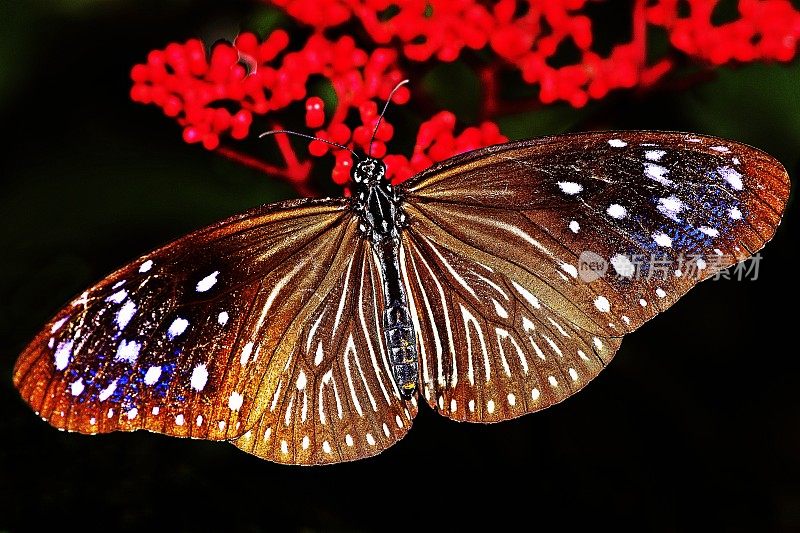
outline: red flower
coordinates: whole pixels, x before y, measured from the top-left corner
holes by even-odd
[[[279,120],[291,114],[294,103],[302,102],[306,127],[318,138],[307,146],[311,157],[323,157],[332,150],[335,160],[332,179],[342,186],[349,180],[352,154],[322,141],[328,141],[385,159],[390,177],[396,183],[451,155],[505,140],[494,123],[488,121],[457,133],[454,114],[444,111],[422,118],[412,155],[390,154],[386,145],[394,136],[394,124],[385,117],[372,140],[380,106],[409,70],[422,74],[433,61],[454,61],[471,55],[483,86],[480,117],[492,118],[506,111],[499,93],[498,75],[507,70],[517,70],[523,81],[539,87],[539,102],[546,104],[564,100],[577,108],[616,89],[651,86],[671,70],[679,53],[711,66],[736,61],[772,60],[787,61],[794,57],[800,32],[800,15],[787,0],[739,0],[737,20],[714,25],[715,0],[686,0],[687,13],[679,13],[679,0],[634,0],[632,40],[614,45],[606,56],[593,49],[593,21],[583,12],[587,0],[500,0],[492,5],[475,0],[271,0],[293,18],[315,30],[305,42],[291,42],[288,33],[278,29],[262,40],[250,33],[240,34],[232,44],[218,43],[210,52],[196,39],[149,53],[146,63],[132,67],[132,100],[158,106],[183,127],[183,139],[291,181],[302,194],[311,194],[307,184],[313,164],[298,157],[286,136],[275,136],[285,166],[270,165],[240,151],[235,142],[249,137],[257,120],[257,132],[280,128]],[[648,60],[647,25],[665,28],[674,49],[662,57]],[[309,93],[309,86],[321,78],[330,83],[336,104]],[[354,22],[369,39],[359,44],[349,36],[331,38],[326,33],[342,34],[341,26]],[[400,115],[395,107],[408,105],[412,95],[406,86],[394,93],[392,117]],[[565,42],[577,51],[576,62],[554,66]],[[422,84],[414,82],[414,91],[422,91]],[[421,94],[413,103],[425,101]]]

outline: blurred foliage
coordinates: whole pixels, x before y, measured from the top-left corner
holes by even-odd
[[[416,527],[418,505],[431,507],[449,527],[473,526],[483,517],[497,524],[635,525],[652,530],[710,529],[757,530],[800,528],[800,401],[800,365],[787,333],[796,328],[796,316],[783,308],[796,302],[797,283],[786,275],[797,260],[797,219],[794,201],[775,241],[767,247],[758,283],[704,283],[675,308],[627,339],[611,367],[582,393],[545,413],[490,427],[453,424],[423,409],[409,437],[374,460],[322,469],[287,468],[259,461],[223,444],[187,442],[150,435],[118,435],[90,438],[58,433],[39,421],[18,398],[9,380],[14,360],[24,345],[64,301],[121,264],[188,231],[250,207],[292,195],[290,187],[182,142],[178,127],[155,110],[129,102],[129,67],[166,42],[200,34],[210,42],[235,35],[242,26],[262,32],[285,21],[276,11],[248,2],[99,0],[39,2],[17,0],[0,6],[0,119],[6,130],[0,173],[4,180],[0,202],[0,435],[0,530],[36,529],[55,519],[57,527],[273,530],[284,524],[293,529],[377,529]],[[578,111],[562,104],[502,116],[498,123],[511,139],[584,129],[633,128],[688,130],[742,140],[778,156],[796,179],[800,152],[800,66],[758,65],[718,70],[707,82],[666,84],[648,93],[617,92]],[[466,125],[475,119],[478,79],[461,62],[436,68],[420,85],[436,106],[450,106]]]

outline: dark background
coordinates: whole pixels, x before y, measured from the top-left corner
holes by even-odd
[[[277,528],[350,530],[476,527],[482,520],[534,529],[633,525],[648,530],[800,530],[800,365],[796,343],[798,216],[792,201],[776,237],[764,251],[758,281],[707,281],[627,339],[613,362],[584,392],[544,412],[492,426],[458,424],[422,409],[409,436],[376,458],[324,468],[285,467],[262,461],[223,443],[183,440],[143,433],[89,437],[58,432],[39,420],[20,400],[10,381],[16,355],[63,303],[118,266],[182,234],[255,205],[291,196],[288,186],[182,142],[178,126],[154,109],[129,102],[129,68],[172,40],[232,38],[240,28],[275,23],[272,13],[255,3],[210,1],[54,1],[44,2],[9,1],[0,6],[0,123],[3,127],[0,210],[0,530],[30,530],[49,524],[66,528],[268,530]],[[708,80],[683,87],[667,86],[646,93],[620,92],[578,111],[560,104],[498,121],[511,138],[598,128],[674,129],[713,134],[750,143],[780,158],[796,181],[800,151],[800,66],[756,65],[718,70]],[[435,100],[468,118],[477,87],[467,68],[457,64],[436,69],[421,85]],[[608,28],[622,25],[610,16]],[[435,519],[422,521],[420,510]]]

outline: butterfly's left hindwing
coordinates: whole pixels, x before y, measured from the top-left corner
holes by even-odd
[[[392,375],[381,327],[383,307],[379,266],[367,239],[356,238],[356,223],[349,228],[353,236],[344,240],[337,268],[331,272],[331,291],[318,294],[313,303],[301,311],[288,333],[296,341],[286,347],[291,350],[284,366],[271,375],[278,385],[266,387],[271,394],[258,422],[234,444],[244,450],[271,461],[293,464],[321,464],[355,460],[377,454],[403,437],[410,428],[417,410],[416,401],[408,402],[401,399]]]
[[[94,286],[61,310],[18,358],[13,380],[23,397],[41,417],[60,429],[85,433],[143,429],[172,435],[224,440],[240,436],[260,419],[297,340],[297,319],[333,288],[334,281],[355,253],[357,237],[352,230],[354,218],[345,199],[283,203],[260,208],[195,233],[140,258]]]
[[[600,371],[616,351],[621,337],[665,309],[699,281],[755,253],[773,236],[788,198],[790,181],[778,161],[759,151],[739,143],[689,134],[648,132],[623,132],[567,135],[506,144],[470,152],[432,167],[402,186],[409,226],[404,233],[403,277],[413,299],[421,358],[422,390],[431,406],[459,420],[496,421],[539,409],[568,397]]]

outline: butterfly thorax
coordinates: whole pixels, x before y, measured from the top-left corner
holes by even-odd
[[[382,279],[384,302],[383,331],[396,384],[402,396],[408,400],[413,394],[417,385],[418,362],[415,331],[412,323],[407,299],[400,275],[400,233],[405,220],[401,205],[401,199],[385,178],[385,166],[380,160],[365,158],[357,163],[352,174],[355,185],[354,208],[360,218],[360,229],[369,239],[379,263]]]
[[[400,227],[405,218],[400,207],[400,199],[391,185],[385,178],[385,167],[383,163],[376,159],[367,158],[358,162],[354,168],[353,179],[355,186],[355,208],[361,219],[361,230],[375,243],[388,239],[398,239]]]

